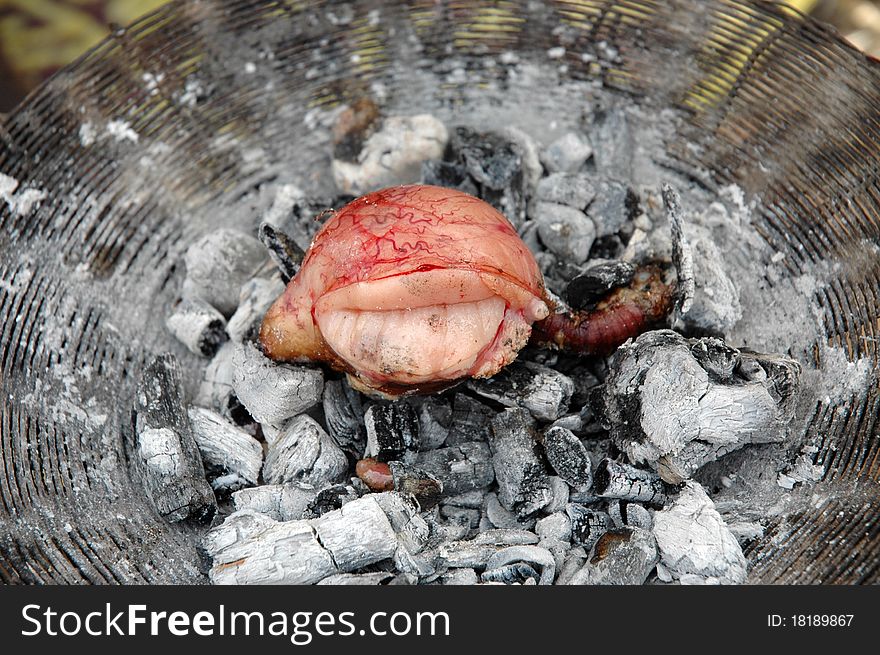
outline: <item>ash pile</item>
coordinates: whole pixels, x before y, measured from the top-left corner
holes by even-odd
[[[204,359],[196,391],[188,393],[176,358],[160,356],[144,370],[137,402],[138,466],[150,497],[165,520],[209,524],[201,544],[213,584],[737,584],[749,573],[742,546],[761,534],[760,522],[732,519],[698,480],[701,469],[725,456],[786,440],[797,400],[800,365],[783,354],[759,354],[724,341],[743,312],[737,281],[726,271],[713,226],[746,208],[733,194],[686,194],[672,227],[661,194],[661,181],[682,179],[645,155],[641,126],[659,120],[624,102],[606,101],[586,112],[579,127],[542,144],[514,127],[491,130],[443,122],[433,115],[387,116],[372,100],[362,100],[335,113],[328,170],[340,192],[338,197],[313,197],[292,185],[280,186],[258,235],[223,229],[205,236],[188,249],[181,302],[169,311],[167,327],[188,350]],[[273,363],[262,354],[255,340],[262,316],[293,275],[324,211],[380,187],[415,181],[457,188],[486,200],[508,217],[535,255],[549,289],[575,309],[589,308],[612,289],[629,283],[638,264],[676,260],[687,296],[668,326],[631,339],[609,357],[577,357],[531,347],[495,378],[469,381],[440,394],[384,402],[354,391],[341,375],[316,367]]]

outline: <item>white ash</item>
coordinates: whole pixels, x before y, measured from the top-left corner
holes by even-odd
[[[231,316],[239,304],[241,287],[252,278],[267,259],[264,248],[257,239],[245,233],[230,229],[218,229],[199,239],[189,247],[185,255],[186,277],[183,287],[184,295],[200,298],[213,306],[225,316]]]
[[[14,216],[26,216],[46,198],[47,194],[44,190],[33,187],[29,187],[19,188],[20,184],[19,180],[7,175],[0,173],[0,200],[4,201],[10,213]]]
[[[134,144],[139,143],[139,134],[132,128],[129,123],[120,119],[107,122],[106,130],[108,134],[114,138],[117,142],[128,141]]]
[[[269,484],[279,484],[296,481],[319,487],[342,479],[348,468],[348,462],[344,454],[318,422],[306,415],[300,415],[291,420],[284,428],[281,435],[269,446],[262,475]]]
[[[734,281],[728,276],[723,264],[724,258],[708,232],[698,226],[688,225],[685,230],[691,249],[693,264],[694,294],[690,308],[683,311],[682,316],[685,325],[692,330],[704,331],[716,334],[728,334],[742,317],[742,307],[739,300],[739,291]]]
[[[567,132],[551,143],[540,153],[541,162],[549,173],[565,172],[570,173],[578,171],[581,167],[592,155],[592,148],[588,140],[584,135],[574,132]]]
[[[233,342],[242,342],[248,334],[256,331],[266,312],[278,297],[283,293],[285,286],[279,277],[274,276],[270,278],[253,278],[242,285],[240,292],[238,306],[226,325],[226,331]]]
[[[653,533],[657,540],[663,567],[676,579],[691,583],[699,580],[707,583],[738,584],[745,580],[747,573],[747,563],[737,540],[727,526],[703,488],[697,483],[688,481],[672,504],[655,514]]]
[[[166,321],[166,327],[192,353],[201,356],[209,357],[214,355],[217,351],[229,338],[226,329],[226,321],[222,314],[209,304],[201,299],[183,299]]]
[[[567,580],[567,584],[574,585],[639,585],[645,582],[657,564],[660,558],[656,539],[650,531],[636,527],[627,527],[607,532],[595,545],[592,558]]]
[[[205,465],[240,478],[244,485],[254,485],[258,483],[263,457],[262,445],[250,435],[237,427],[215,412],[202,408],[192,407],[187,411],[193,430],[193,434]]]
[[[424,548],[428,541],[430,534],[430,528],[423,517],[419,514],[417,505],[404,495],[396,492],[384,492],[372,496],[383,510],[399,540],[400,544],[411,554],[417,554]]]
[[[500,130],[501,135],[507,138],[519,147],[521,158],[521,163],[526,191],[530,193],[535,189],[542,175],[542,166],[537,145],[532,137],[524,131],[514,126],[506,126]]]
[[[338,189],[344,193],[357,196],[380,188],[420,181],[422,162],[441,158],[449,136],[446,126],[431,115],[422,114],[413,116],[391,116],[386,118],[381,128],[368,137],[355,163],[334,158],[332,165],[332,173]]]
[[[138,453],[147,468],[157,476],[180,476],[182,465],[181,446],[179,437],[168,427],[146,429],[138,435]]]
[[[594,223],[583,211],[565,205],[541,201],[535,204],[533,218],[537,225],[537,231],[542,243],[553,253],[562,258],[580,265],[588,260],[596,234],[596,228]]]
[[[253,343],[237,344],[232,353],[233,374],[232,385],[238,398],[254,419],[262,423],[277,425],[317,404],[321,399],[323,388],[323,375],[320,369],[276,363],[264,356]]]
[[[652,530],[653,526],[653,516],[652,512],[641,505],[633,503],[627,503],[623,511],[623,515],[624,523],[629,526],[641,528],[647,530]]]
[[[574,390],[574,384],[570,378],[551,368],[532,362],[527,361],[522,363],[514,362],[490,379],[470,379],[467,384],[469,388],[478,394],[509,407],[524,407],[538,420],[553,421],[565,412]]]

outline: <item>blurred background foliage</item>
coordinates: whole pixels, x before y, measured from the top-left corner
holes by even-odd
[[[168,0],[0,0],[0,113],[9,111],[31,90],[52,73],[75,59],[106,36],[113,25],[124,26],[163,4]],[[880,57],[880,0],[788,0],[787,4],[836,26],[845,37],[857,47],[872,55]]]

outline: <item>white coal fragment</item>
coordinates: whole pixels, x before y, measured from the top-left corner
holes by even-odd
[[[528,133],[514,126],[507,126],[502,129],[500,134],[510,140],[520,151],[522,173],[527,195],[531,195],[542,175],[543,171],[537,146],[534,140]]]
[[[569,520],[571,539],[573,543],[580,545],[589,551],[602,535],[614,527],[612,520],[608,513],[599,510],[593,509],[575,503],[571,503],[566,506],[565,512]]]
[[[799,363],[785,357],[739,351],[714,338],[689,340],[668,329],[646,333],[620,347],[614,356],[603,394],[605,420],[610,424],[613,441],[634,462],[648,464],[667,482],[678,483],[689,477],[703,465],[747,444],[784,441],[795,409],[800,369]],[[763,375],[754,374],[757,367]]]
[[[235,394],[232,384],[233,374],[233,366],[232,357],[237,345],[226,341],[204,369],[198,391],[194,400],[195,405],[209,408],[229,418],[232,405],[231,401]]]
[[[592,464],[588,453],[582,442],[569,430],[564,427],[551,427],[543,433],[541,440],[545,455],[552,469],[564,480],[573,487],[581,489],[589,488],[592,484]]]
[[[418,449],[419,440],[419,424],[417,416],[412,406],[404,400],[386,404],[378,404],[370,406],[364,416],[364,421],[366,429],[366,444],[365,457],[375,457],[383,461],[389,461],[401,458],[406,451]]]
[[[235,312],[229,320],[226,329],[230,339],[239,343],[252,334],[256,335],[259,325],[268,309],[284,291],[285,287],[279,276],[269,278],[252,278],[241,287],[238,306]]]
[[[448,541],[443,543],[438,547],[437,554],[438,565],[444,568],[472,568],[481,569],[485,568],[487,560],[497,552],[498,548],[491,544],[479,544],[472,541]]]
[[[484,509],[484,515],[495,528],[502,529],[516,529],[530,523],[534,525],[534,519],[527,519],[520,523],[517,515],[502,506],[497,496],[494,492],[490,492],[486,497],[486,503]]]
[[[660,560],[656,538],[650,531],[636,527],[624,527],[606,532],[595,545],[592,558],[567,581],[571,585],[642,585]]]
[[[191,406],[188,413],[194,436],[202,456],[203,461],[207,468],[217,471],[222,475],[233,475],[240,480],[239,487],[258,484],[263,456],[262,444],[250,435],[229,422],[222,416],[210,410]]]
[[[693,230],[689,230],[689,236],[692,258],[694,289],[693,299],[688,310],[683,312],[682,319],[686,325],[699,331],[709,331],[718,334],[725,334],[732,330],[742,316],[742,308],[739,297],[739,290],[723,268],[724,259],[715,243],[711,239],[711,234],[701,229],[697,235],[693,234]]]
[[[344,193],[357,196],[388,186],[419,182],[423,162],[441,157],[449,137],[448,131],[442,122],[427,113],[413,116],[395,116],[387,117],[379,130],[370,135],[364,143],[354,162],[335,158],[332,162],[332,172],[337,188]]]
[[[535,533],[528,530],[513,528],[507,529],[492,529],[484,531],[476,535],[472,541],[475,544],[480,544],[493,545],[498,547],[502,547],[518,545],[533,545],[538,543],[539,539]]]
[[[173,314],[166,319],[166,327],[188,350],[194,354],[211,358],[229,338],[226,329],[226,320],[215,308],[203,300],[196,298],[194,299],[183,299],[176,307]]]
[[[183,289],[186,296],[201,298],[227,317],[232,315],[238,305],[241,287],[254,276],[267,259],[265,251],[258,240],[240,231],[222,228],[214,230],[191,245],[185,254],[186,274]]]
[[[366,442],[366,428],[364,423],[363,410],[359,393],[351,388],[346,382],[338,380],[328,380],[324,386],[322,402],[325,420],[329,433],[343,450],[357,457],[364,453]]]
[[[232,355],[233,374],[232,385],[238,398],[254,419],[262,423],[277,425],[317,404],[321,399],[323,388],[323,373],[318,369],[277,363],[265,357],[253,343],[237,344]]]
[[[426,397],[418,410],[419,434],[419,449],[424,450],[430,450],[442,447],[447,439],[452,421],[452,408],[448,402],[442,400]]]
[[[156,356],[144,369],[137,390],[135,405],[138,461],[146,490],[160,515],[172,523],[187,519],[203,522],[210,521],[217,510],[216,498],[205,477],[205,471],[187,414],[183,404],[183,389],[179,364],[172,354]]]
[[[562,512],[557,512],[538,520],[535,527],[535,533],[542,539],[553,539],[562,541],[566,541],[570,540],[572,532],[572,524],[568,515]]]
[[[469,380],[467,384],[470,389],[481,396],[495,401],[507,407],[522,407],[528,410],[537,420],[551,422],[565,413],[574,390],[574,383],[570,378],[548,367],[532,362],[514,362],[491,378]]]
[[[443,496],[454,496],[471,491],[486,488],[495,480],[495,474],[490,446],[483,442],[466,442],[455,446],[416,453],[411,459],[409,463],[413,468],[421,470],[440,483]]]
[[[564,205],[582,211],[586,209],[596,196],[596,189],[593,183],[593,177],[583,173],[553,173],[539,180],[536,190],[536,200],[545,202]],[[534,203],[529,208],[529,216],[534,219],[538,204]]]
[[[359,573],[361,574],[345,573],[335,574],[327,577],[317,583],[317,585],[352,586],[374,586],[387,584],[394,576],[394,573],[383,572],[376,572],[372,573]]]
[[[402,546],[412,555],[419,553],[426,545],[430,536],[430,527],[419,513],[419,508],[412,500],[397,492],[384,492],[371,495],[380,506],[388,519]]]
[[[593,155],[597,170],[603,174],[617,177],[626,180],[633,179],[633,161],[636,144],[636,133],[632,128],[625,108],[618,106],[602,107],[594,113],[589,132],[589,138],[593,148]]]
[[[288,483],[283,485],[267,484],[235,491],[232,495],[235,510],[250,509],[266,515],[278,521],[289,521],[303,518],[304,513],[315,498],[318,492],[314,487],[300,483]]]
[[[595,226],[595,235],[597,239],[618,233],[635,215],[638,209],[638,197],[632,189],[626,184],[617,180],[599,177],[593,179],[593,187],[595,191],[595,197],[586,212]]]
[[[540,574],[530,565],[521,561],[505,564],[492,569],[488,569],[481,574],[480,579],[482,583],[493,583],[511,585],[537,584]]]
[[[442,575],[439,580],[442,585],[453,586],[461,586],[474,585],[478,583],[478,578],[474,568],[455,568]]]
[[[668,184],[663,184],[662,189],[662,196],[671,230],[672,259],[676,270],[677,280],[675,291],[675,305],[678,315],[685,315],[690,311],[695,293],[695,283],[693,253],[690,245],[685,237],[682,210],[678,193]]]
[[[654,514],[654,525],[653,532],[659,547],[662,565],[673,577],[685,583],[702,582],[706,583],[737,584],[744,582],[747,574],[747,563],[739,544],[717,511],[712,501],[698,483],[688,481],[678,496],[667,508]]]
[[[565,172],[569,173],[576,172],[592,155],[592,148],[588,140],[584,135],[574,132],[567,132],[547,146],[540,154],[540,160],[549,173]]]
[[[494,553],[486,561],[485,566],[486,572],[496,570],[509,564],[521,562],[531,565],[539,574],[539,585],[551,585],[555,579],[556,561],[551,552],[539,546],[531,545],[519,545],[505,548]]]
[[[651,512],[641,505],[633,503],[627,503],[623,509],[623,519],[627,526],[637,527],[648,530],[653,529],[653,517]]]
[[[302,482],[320,488],[327,484],[340,480],[347,471],[348,463],[346,456],[332,439],[316,421],[307,415],[300,415],[291,420],[284,428],[280,436],[269,446],[263,470],[264,479],[271,484],[281,484],[287,482]]]
[[[464,394],[459,393],[454,396],[452,414],[452,420],[446,440],[446,446],[454,446],[459,444],[480,441],[487,442],[490,436],[490,426],[495,413],[491,408]]]
[[[594,491],[599,497],[607,499],[617,499],[661,505],[666,503],[670,489],[669,485],[665,484],[658,474],[606,458],[599,463],[594,476]]]
[[[550,513],[559,512],[564,510],[570,500],[571,490],[568,484],[560,476],[550,476],[549,480],[550,484],[552,499],[550,503],[544,508],[545,512]]]
[[[376,499],[371,496],[366,496],[347,504],[338,510],[324,515],[310,522],[322,544],[331,554],[334,561],[341,571],[349,572],[393,556],[399,545],[397,537],[387,517]]]
[[[550,503],[552,499],[552,494],[549,481],[549,473],[535,451],[536,444],[535,421],[524,409],[515,408],[506,410],[497,415],[492,424],[492,437],[490,444],[493,455],[492,460],[498,485],[498,498],[502,506],[513,512],[521,519],[531,516]]]
[[[595,223],[583,212],[567,205],[538,201],[535,206],[533,216],[536,223],[539,237],[548,250],[563,259],[576,264],[582,264],[587,261],[596,235]]]

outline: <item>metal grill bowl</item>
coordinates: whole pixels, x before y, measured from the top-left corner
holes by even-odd
[[[256,226],[261,187],[303,179],[319,191],[328,185],[326,131],[312,129],[326,109],[378,88],[398,113],[432,112],[445,119],[491,107],[496,122],[551,116],[577,102],[577,82],[595,79],[643,104],[682,111],[681,135],[666,142],[664,156],[682,171],[707,170],[709,187],[735,183],[759,203],[755,226],[764,241],[784,256],[782,284],[808,274],[822,283],[804,290],[802,331],[770,323],[763,329],[778,341],[805,341],[794,353],[808,371],[822,371],[825,347],[835,347],[863,377],[832,399],[819,394],[801,409],[788,448],[794,454],[806,442],[818,445],[809,455],[824,477],[770,518],[765,534],[746,550],[754,583],[863,583],[880,581],[880,467],[878,351],[880,296],[880,70],[827,28],[773,3],[726,0],[566,0],[485,2],[470,0],[335,3],[292,0],[185,0],[173,3],[115,35],[38,89],[0,127],[0,171],[20,182],[15,201],[0,204],[0,580],[9,583],[183,583],[204,581],[195,547],[200,530],[159,520],[130,466],[134,385],[147,358],[172,349],[195,379],[201,364],[172,341],[163,319],[179,291],[181,254],[196,237],[219,225]],[[525,61],[547,62],[548,48],[565,47],[551,84],[540,93],[500,78],[484,61],[509,50]],[[436,83],[435,69],[452,59],[468,68],[469,84]],[[104,126],[122,120],[134,133],[91,143],[87,125]],[[753,307],[772,304],[772,290],[754,290]],[[601,47],[614,49],[610,61],[580,57]],[[757,310],[742,320],[769,323]]]

